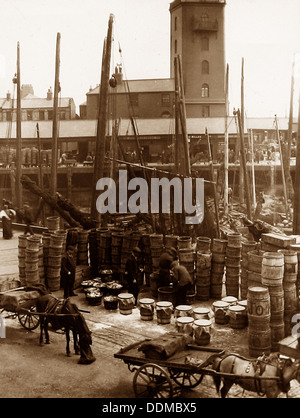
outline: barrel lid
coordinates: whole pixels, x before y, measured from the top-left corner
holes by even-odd
[[[189,305],[179,305],[174,309],[182,311],[188,311],[192,309],[193,308]]]
[[[197,319],[199,320],[195,320],[194,323],[195,325],[200,326],[208,326],[212,325],[212,321],[211,320],[203,319]]]
[[[192,317],[179,317],[178,319],[177,317],[177,322],[185,324],[189,323],[193,323],[194,322],[194,318]]]
[[[246,308],[244,306],[238,305],[233,305],[235,306],[230,306],[229,309],[229,311],[236,312],[240,312],[245,311]]]
[[[267,287],[259,286],[251,286],[248,288],[248,292],[251,291],[249,292],[258,293],[263,293],[268,292],[268,288]]]
[[[141,298],[139,302],[143,304],[152,304],[154,303],[154,299],[148,298],[143,298],[142,300]]]
[[[160,301],[156,302],[156,305],[160,307],[170,307],[172,306],[172,302],[168,301]]]
[[[225,307],[227,308],[229,305],[229,303],[222,300],[221,301],[217,301],[213,302],[213,306],[215,307],[219,307],[224,308],[222,307],[226,308]]]
[[[201,307],[197,307],[193,309],[194,314],[195,313],[204,314],[211,312],[210,311],[208,308]]]
[[[248,304],[247,300],[242,300],[237,302],[238,304],[238,305],[242,306],[247,307],[247,302]]]
[[[120,293],[118,296],[119,298],[124,299],[128,299],[133,297],[133,294],[127,293]]]
[[[232,303],[237,302],[237,298],[233,296],[227,296],[223,298],[222,299],[223,302]]]

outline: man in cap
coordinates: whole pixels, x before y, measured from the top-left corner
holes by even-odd
[[[139,271],[138,257],[139,257],[141,253],[141,249],[139,247],[135,247],[127,260],[125,268],[125,280],[127,281],[128,287],[128,292],[133,294],[133,295],[135,299],[135,305],[137,304],[137,300],[139,292],[139,288],[138,277],[140,270]]]

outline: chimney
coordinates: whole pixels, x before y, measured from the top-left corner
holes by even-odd
[[[51,87],[50,86],[47,92],[47,100],[52,100],[53,99],[53,95]]]
[[[6,97],[6,100],[9,100],[7,101],[11,100],[11,94],[8,90]]]
[[[30,95],[34,95],[34,93],[33,86],[30,84],[23,84],[21,88],[21,97],[22,99],[29,95],[30,93]]]

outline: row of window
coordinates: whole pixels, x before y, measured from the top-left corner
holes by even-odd
[[[168,107],[172,105],[171,100],[171,95],[168,93],[164,93],[162,94],[161,95],[161,106],[168,106]],[[138,107],[139,105],[139,95],[136,93],[131,93],[129,96],[130,105],[133,107]],[[205,83],[204,83],[201,88],[201,97],[204,98],[208,98],[209,96],[209,85]]]
[[[38,113],[38,120],[46,120],[46,114],[48,115],[47,120],[53,120],[53,110],[49,110],[45,111],[40,110]],[[37,118],[33,119],[33,111],[30,110],[29,112],[29,110],[21,113],[26,113],[26,120],[30,121],[33,120],[37,120],[35,119]],[[7,112],[4,112],[6,117],[6,121],[12,121],[12,117],[13,113],[15,116],[16,112],[9,111],[5,111]],[[62,112],[59,112],[59,119],[61,120],[65,120],[66,118],[66,114],[64,111],[60,111]]]

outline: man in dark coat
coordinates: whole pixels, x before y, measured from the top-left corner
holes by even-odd
[[[127,260],[125,270],[125,279],[127,282],[128,288],[128,292],[132,294],[135,298],[135,305],[137,304],[137,300],[139,291],[138,277],[139,271],[138,258],[141,252],[140,248],[139,247],[135,247]]]
[[[177,252],[175,248],[171,247],[172,248],[167,248],[165,252],[162,253],[159,259],[159,271],[158,284],[158,288],[161,287],[165,287],[170,285],[171,280],[171,276],[170,272],[173,261],[178,259]]]
[[[193,284],[193,281],[188,271],[185,266],[179,264],[177,260],[172,263],[172,269],[174,276],[173,281],[174,279],[174,284],[176,291],[176,306],[181,305],[186,305],[187,303],[186,296],[187,292]]]
[[[71,246],[69,246],[64,257],[62,257],[61,266],[61,286],[63,287],[64,291],[64,297],[65,299],[71,296],[77,296],[74,292],[74,288],[76,268],[76,264],[75,249]]]

